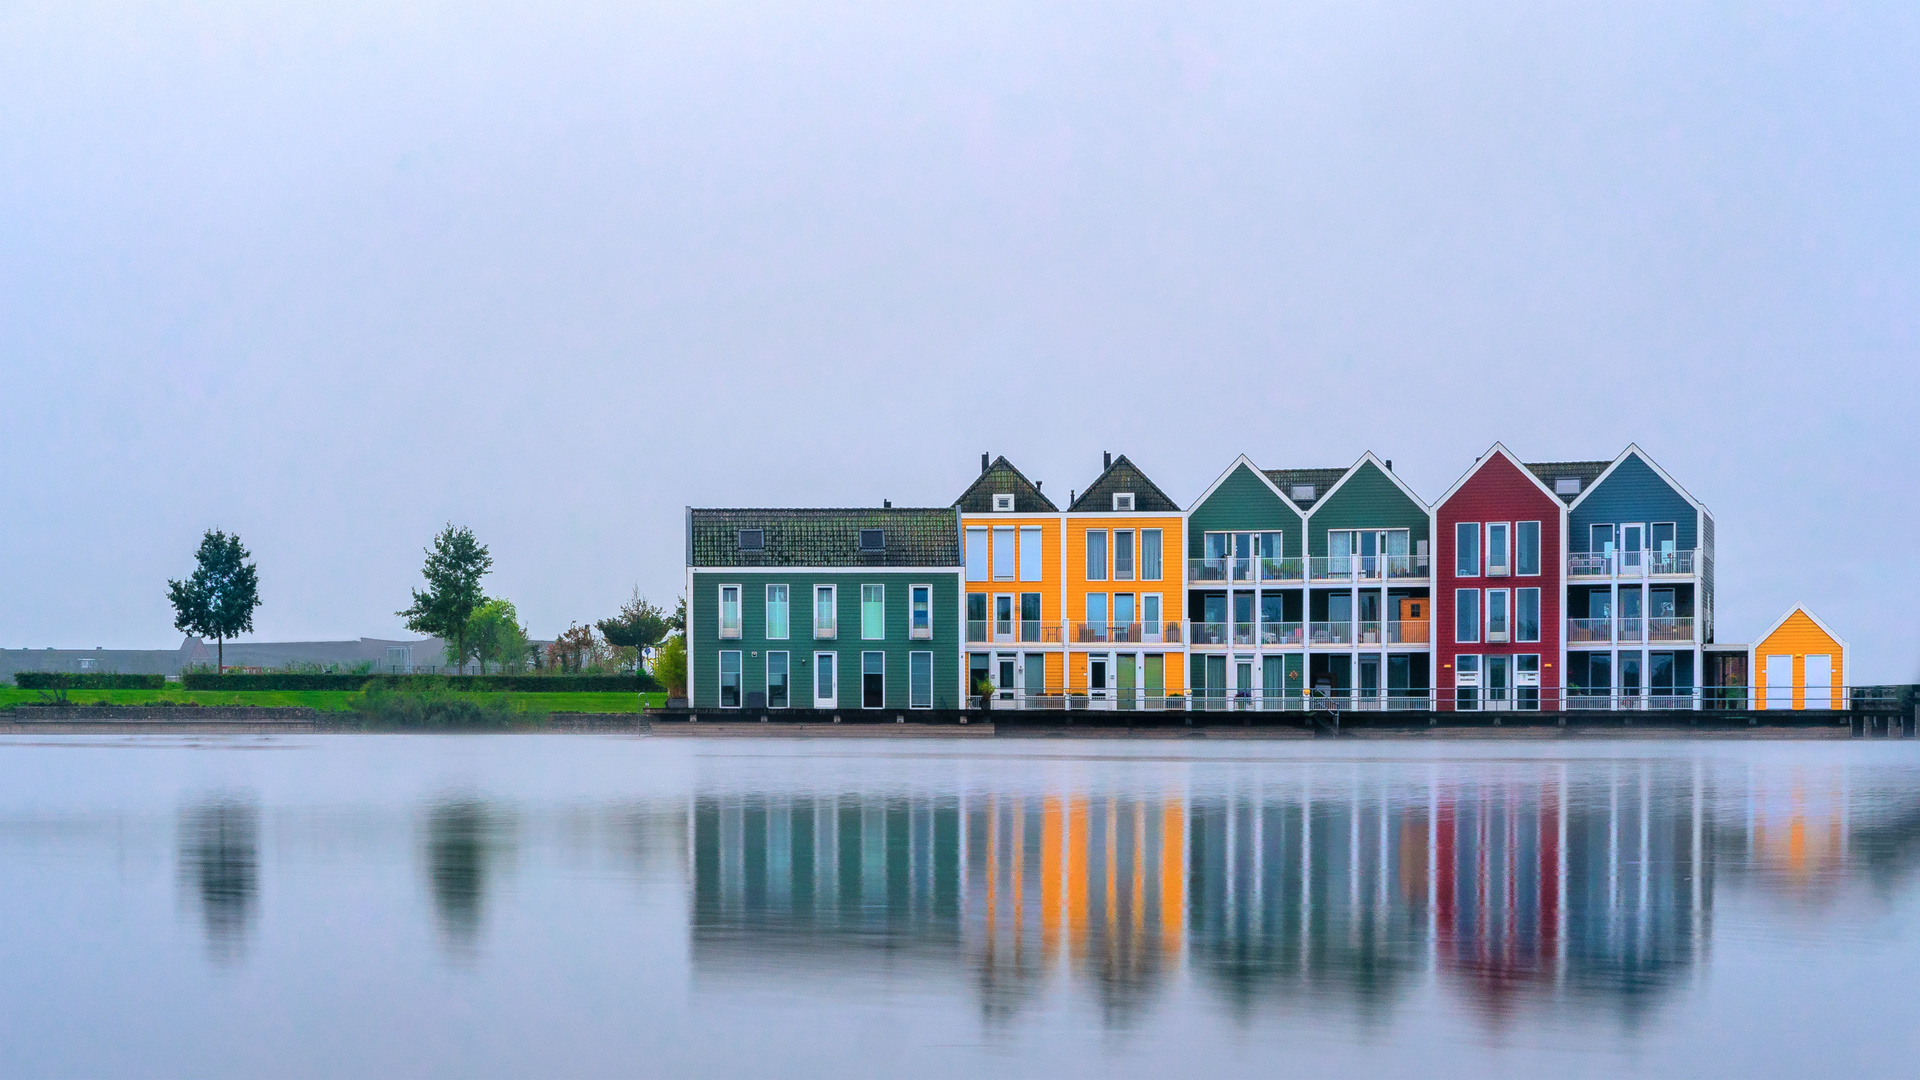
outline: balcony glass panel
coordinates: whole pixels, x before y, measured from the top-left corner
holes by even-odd
[[[1256,560],[1251,558],[1235,558],[1230,560],[1232,577],[1233,582],[1249,582],[1254,580]]]
[[[1427,556],[1417,555],[1392,555],[1384,557],[1388,579],[1426,578],[1430,576]]]
[[[1697,552],[1692,550],[1683,551],[1655,551],[1646,553],[1648,572],[1655,575],[1691,575],[1696,573],[1698,564]]]

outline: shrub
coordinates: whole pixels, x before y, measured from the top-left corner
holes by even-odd
[[[56,690],[163,689],[166,684],[164,675],[150,675],[106,673],[40,672],[19,672],[14,675],[15,685],[21,689],[38,690]]]
[[[296,673],[241,674],[216,674],[209,672],[189,672],[183,676],[183,685],[190,690],[245,691],[363,690],[375,686],[472,692],[653,692],[659,688],[647,674],[602,676],[556,675],[463,675],[435,676]]]
[[[364,729],[405,730],[446,730],[497,731],[520,727],[543,727],[548,718],[545,713],[516,711],[506,696],[483,698],[444,689],[399,687],[376,681],[351,703],[359,726]]]

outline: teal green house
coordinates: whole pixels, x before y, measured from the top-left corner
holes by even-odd
[[[751,712],[959,709],[966,705],[960,661],[963,636],[961,527],[955,508],[883,508],[860,509],[688,509],[686,514],[688,689],[692,709]]]

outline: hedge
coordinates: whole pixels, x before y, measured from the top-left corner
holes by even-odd
[[[30,690],[84,690],[162,689],[165,685],[165,676],[157,674],[147,675],[137,674],[52,672],[23,672],[15,673],[14,680],[17,687]]]
[[[655,692],[660,688],[650,675],[643,672],[633,675],[510,675],[433,676],[305,673],[217,674],[210,672],[189,672],[182,677],[186,690],[251,691],[361,690],[374,683],[392,687],[424,690],[431,689],[474,692]]]

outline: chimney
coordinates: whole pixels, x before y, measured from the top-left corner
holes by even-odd
[[[1112,462],[1111,451],[1103,451],[1103,470],[1111,468]]]
[[[1392,472],[1393,470],[1393,463],[1391,459],[1387,459],[1385,463],[1387,471]]]
[[[1069,503],[1070,507],[1076,500],[1076,492],[1072,489],[1070,489]]]
[[[883,508],[887,508],[890,509],[892,505],[890,499],[883,499]]]
[[[1035,483],[1036,492],[1041,491],[1044,481],[1042,480],[1036,480]]]
[[[988,452],[983,452],[981,456],[981,470],[982,474],[986,473],[990,468]]]

